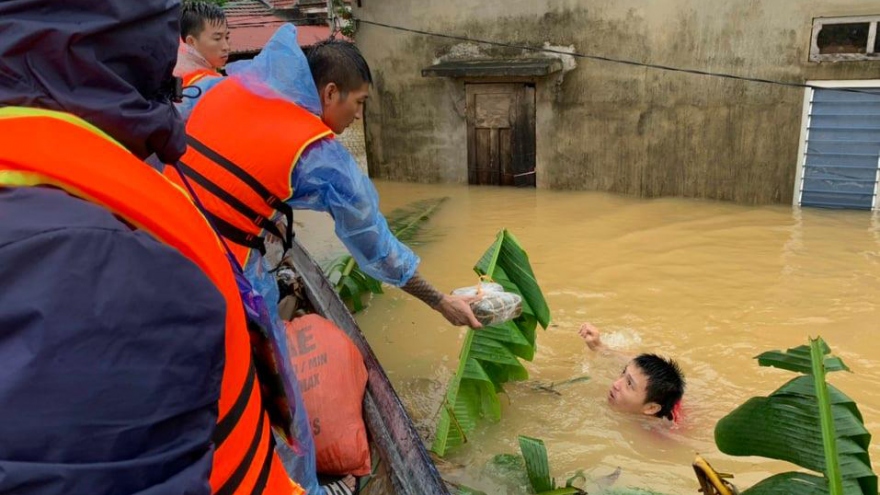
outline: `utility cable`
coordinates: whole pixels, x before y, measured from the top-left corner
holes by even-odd
[[[817,89],[866,94],[880,97],[880,93],[852,88],[830,88],[804,83],[780,81],[697,69],[684,68],[652,63],[641,62],[613,57],[572,52],[555,49],[473,38],[466,36],[446,34],[398,26],[370,20],[355,18],[356,22],[398,31],[465,42],[485,44],[500,47],[570,56],[577,58],[593,60],[646,68],[697,75],[768,84],[788,87]]]

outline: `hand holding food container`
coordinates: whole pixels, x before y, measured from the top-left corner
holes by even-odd
[[[506,292],[500,284],[492,282],[480,281],[477,285],[454,290],[451,294],[459,296],[478,296],[476,300],[470,303],[471,308],[478,321],[485,326],[497,325],[512,320],[521,315],[522,311],[522,297],[518,294],[511,292]]]

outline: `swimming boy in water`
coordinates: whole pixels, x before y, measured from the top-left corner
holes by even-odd
[[[651,416],[677,421],[682,397],[685,389],[685,380],[681,369],[674,360],[661,357],[655,354],[641,354],[628,362],[618,378],[612,383],[608,395],[608,402],[612,409],[621,412]],[[614,352],[602,343],[599,329],[589,323],[585,323],[580,327],[579,334],[592,351],[607,353]]]

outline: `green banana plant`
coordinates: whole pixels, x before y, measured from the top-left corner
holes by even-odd
[[[382,283],[363,272],[350,254],[345,254],[334,259],[324,267],[325,275],[333,284],[341,299],[356,313],[365,309],[364,298],[370,294],[383,294]],[[440,208],[448,198],[442,197],[417,201],[401,208],[395,209],[386,216],[390,231],[398,240],[411,247],[426,242],[430,238],[424,234],[425,224]]]
[[[572,476],[567,479],[563,487],[551,475],[546,447],[542,440],[520,435],[518,439],[521,454],[497,454],[490,463],[492,476],[516,483],[521,489],[512,490],[508,488],[507,493],[530,493],[538,495],[584,495],[588,493],[599,493],[609,495],[663,495],[656,492],[623,488],[611,488],[620,476],[621,467],[607,475],[596,478],[587,476],[583,470],[579,470]],[[584,487],[575,486],[575,483],[594,486],[597,491],[589,491]]]
[[[565,487],[557,487],[556,481],[550,474],[548,457],[546,448],[542,440],[520,435],[518,440],[525,464],[531,487],[537,495],[579,495],[587,493],[571,485],[575,478],[569,479]],[[575,477],[582,477],[581,474]]]
[[[445,398],[440,410],[435,436],[431,450],[440,456],[445,455],[449,449],[464,444],[469,434],[481,418],[499,421],[501,412],[498,396],[505,382],[528,379],[528,373],[518,359],[532,361],[536,347],[536,328],[539,323],[545,330],[550,322],[550,312],[530,265],[528,255],[513,235],[505,229],[497,234],[495,241],[475,265],[474,270],[479,276],[491,278],[507,291],[522,295],[522,315],[512,321],[476,330],[469,329],[463,342],[456,373],[447,386]]]
[[[383,294],[382,283],[361,271],[351,255],[346,254],[338,257],[324,267],[325,274],[334,284],[334,288],[341,298],[355,314],[365,309],[364,296],[370,294]]]
[[[720,450],[726,454],[740,456],[761,456],[790,462],[819,474],[790,472],[775,475],[744,491],[742,495],[878,495],[877,477],[872,470],[868,449],[871,436],[864,425],[862,416],[855,402],[835,387],[826,382],[826,373],[848,369],[841,359],[830,355],[830,349],[821,338],[810,340],[809,346],[801,346],[787,350],[766,352],[757,357],[759,364],[801,373],[767,397],[752,398],[719,421],[715,429],[715,440]]]

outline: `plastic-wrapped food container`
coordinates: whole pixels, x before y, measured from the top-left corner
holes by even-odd
[[[474,296],[481,292],[482,298],[470,304],[476,318],[483,326],[491,326],[509,321],[521,315],[522,311],[522,299],[520,295],[510,292],[505,292],[501,284],[486,282],[481,282],[478,286],[465,287],[454,290],[451,294],[462,296]]]

